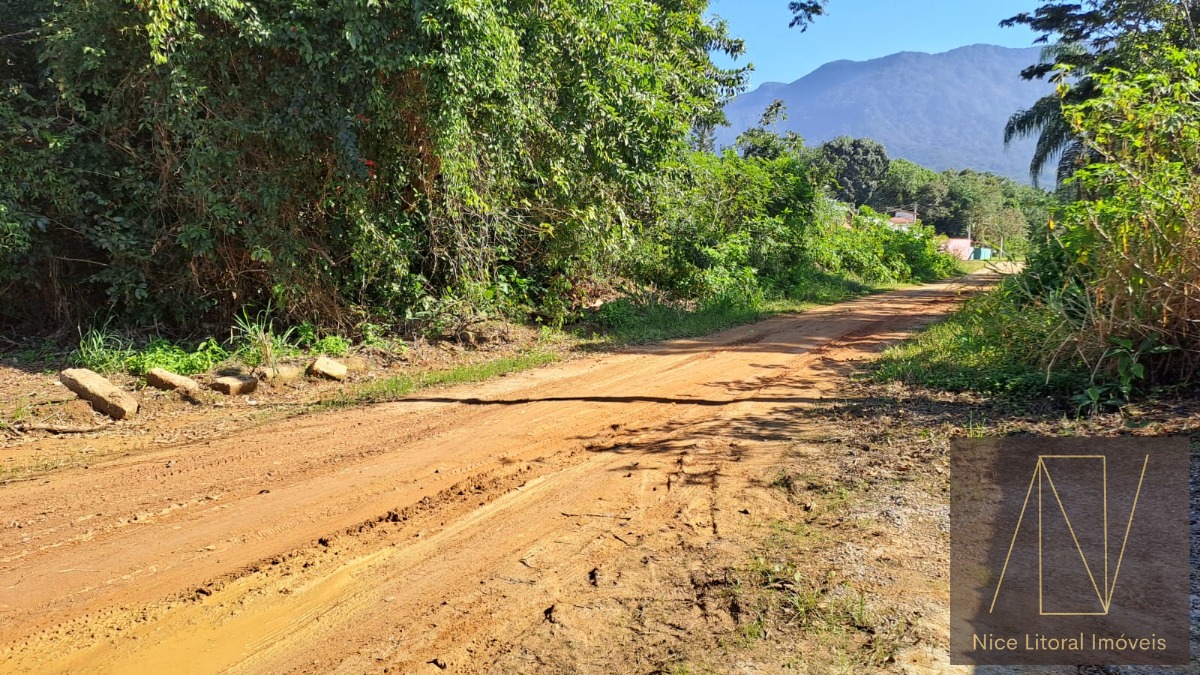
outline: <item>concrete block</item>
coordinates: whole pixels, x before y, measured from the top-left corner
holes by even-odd
[[[249,394],[255,391],[260,381],[255,377],[246,375],[235,375],[217,378],[212,384],[212,388],[221,393],[228,395],[238,395]]]
[[[200,385],[194,380],[188,377],[176,374],[165,369],[155,368],[147,372],[145,377],[148,386],[167,391],[176,390],[181,390],[187,392],[194,392],[200,389]]]
[[[320,357],[313,362],[309,368],[309,373],[314,376],[327,378],[338,381],[344,381],[347,375],[348,370],[345,365],[326,357]]]
[[[96,410],[117,420],[126,419],[135,415],[140,405],[136,397],[118,388],[101,375],[86,369],[66,369],[59,374],[59,379],[66,387],[91,404]]]

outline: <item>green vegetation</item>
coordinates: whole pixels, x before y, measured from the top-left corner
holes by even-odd
[[[559,326],[582,319],[593,298],[623,294],[647,319],[640,339],[708,330],[757,317],[771,303],[842,297],[844,289],[931,279],[953,272],[929,231],[895,233],[870,212],[847,210],[829,197],[886,166],[881,147],[853,140],[873,161],[870,172],[857,162],[861,153],[805,150],[801,138],[772,131],[784,110],[769,110],[760,126],[723,155],[705,151],[723,102],[743,87],[744,71],[714,67],[710,53],[742,51],[720,22],[707,22],[703,0],[664,4],[650,0],[470,3],[442,0],[406,7],[357,3],[302,8],[275,0],[250,3],[195,1],[149,4],[64,4],[41,0],[0,0],[0,56],[9,66],[0,100],[0,222],[0,327],[83,325],[103,310],[121,330],[150,325],[170,336],[218,335],[234,324],[228,349],[250,365],[268,364],[298,348],[338,355],[350,346],[340,335],[388,343],[399,333],[458,338],[480,321],[505,316]],[[82,358],[111,370],[129,345],[98,340]],[[834,166],[842,183],[825,180]]]
[[[753,322],[765,316],[766,312],[757,306],[742,306],[725,303],[710,303],[691,309],[654,299],[638,302],[625,297],[604,305],[598,312],[597,319],[618,342],[635,344],[684,337],[700,336],[741,324]]]
[[[1200,372],[1195,346],[1200,338],[1200,305],[1195,291],[1200,283],[1200,221],[1194,207],[1200,195],[1200,126],[1200,50],[1175,48],[1176,42],[1196,42],[1189,20],[1195,9],[1136,2],[1123,9],[1104,6],[1081,25],[1058,25],[1045,8],[1037,13],[1039,23],[1071,40],[1075,30],[1116,30],[1087,56],[1065,50],[1058,71],[1069,74],[1077,61],[1086,68],[1087,97],[1070,85],[1061,86],[1057,117],[1070,133],[1065,142],[1078,147],[1065,187],[1075,200],[1057,210],[1055,218],[1035,229],[1026,271],[995,293],[972,303],[945,323],[886,355],[876,374],[943,387],[1030,396],[1036,393],[1073,394],[1070,398],[1080,412],[1118,406],[1163,389],[1192,386]],[[1156,8],[1155,22],[1130,21]],[[1118,62],[1128,69],[1109,68]]]
[[[971,171],[949,171],[939,174],[904,160],[893,160],[874,193],[870,204],[879,209],[890,210],[900,208],[915,212],[919,218],[940,233],[948,236],[969,238],[979,245],[986,245],[1010,257],[1023,256],[1027,251],[1029,230],[1047,221],[1058,200],[1046,192],[999,176]]]
[[[4,323],[78,324],[108,305],[123,324],[158,325],[188,333],[203,323],[211,331],[272,304],[280,321],[342,330],[362,319],[534,310],[557,320],[580,301],[578,287],[589,279],[609,279],[644,231],[658,229],[653,200],[663,191],[694,124],[719,120],[719,102],[742,86],[742,73],[714,67],[710,51],[740,52],[741,45],[703,18],[704,0],[591,2],[465,2],[438,0],[410,5],[357,2],[311,6],[273,0],[250,3],[201,0],[141,3],[59,3],[48,0],[3,0],[0,4],[0,62],[5,63],[0,100],[0,268]]]
[[[244,308],[241,315],[236,318],[231,333],[230,343],[235,345],[235,353],[248,365],[252,367],[261,365],[275,369],[278,357],[292,355],[298,353],[293,338],[294,328],[289,328],[280,332],[276,331],[269,304],[268,307],[251,317]]]
[[[154,368],[163,368],[182,375],[190,375],[208,371],[232,356],[215,340],[210,338],[200,343],[190,350],[161,337],[151,339],[142,349],[136,349],[133,343],[103,329],[92,329],[82,336],[78,348],[68,357],[72,364],[104,374],[126,371],[139,376]]]
[[[70,361],[75,365],[93,370],[102,374],[109,374],[123,369],[125,361],[132,353],[131,344],[118,336],[102,328],[93,328],[82,335],[77,350],[70,355]]]
[[[971,300],[946,320],[927,329],[912,340],[887,350],[873,366],[872,376],[881,380],[894,380],[951,391],[973,391],[1016,398],[1035,399],[1046,395],[1064,397],[1078,392],[1088,382],[1086,370],[1062,362],[1048,372],[1044,365],[1044,350],[1060,326],[1059,318],[1047,308],[1029,303],[1018,280],[1009,279],[999,290]]]
[[[326,402],[327,405],[336,407],[369,403],[380,403],[398,400],[419,390],[431,387],[479,382],[512,373],[520,372],[555,362],[559,358],[556,354],[545,351],[535,351],[517,356],[461,366],[446,370],[425,372],[412,375],[403,375],[365,383]]]
[[[1173,48],[1194,49],[1198,47],[1196,28],[1200,23],[1200,8],[1193,3],[1168,0],[1088,0],[1079,3],[1043,2],[1034,12],[1024,12],[1003,22],[1007,26],[1022,25],[1045,36],[1042,41],[1048,43],[1039,62],[1025,69],[1021,75],[1026,79],[1055,78],[1058,83],[1057,92],[1046,96],[1029,108],[1014,113],[1005,128],[1005,141],[1034,135],[1039,138],[1029,171],[1035,180],[1057,156],[1057,176],[1061,186],[1079,169],[1100,158],[1083,138],[1077,126],[1064,111],[1064,106],[1078,106],[1100,96],[1105,85],[1100,81],[1110,70],[1147,71],[1155,67],[1145,59],[1156,51]]]
[[[125,368],[134,375],[142,376],[151,369],[160,368],[182,375],[189,375],[208,372],[231,356],[215,339],[209,338],[190,351],[163,338],[153,339],[143,350],[132,352],[124,364]]]

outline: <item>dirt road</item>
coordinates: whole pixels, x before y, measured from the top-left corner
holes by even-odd
[[[732,330],[716,336],[583,359],[470,387],[439,390],[398,403],[310,415],[224,439],[157,450],[0,488],[0,671],[45,673],[394,672],[554,669],[587,671],[623,648],[611,634],[589,630],[598,597],[627,598],[638,592],[670,596],[674,587],[654,588],[655,565],[663,561],[643,549],[651,541],[673,541],[683,552],[719,548],[752,510],[740,501],[797,433],[794,411],[830,393],[850,362],[946,312],[968,290],[994,280],[987,274],[961,280],[883,294]],[[576,628],[564,652],[546,653],[529,636],[568,625]]]

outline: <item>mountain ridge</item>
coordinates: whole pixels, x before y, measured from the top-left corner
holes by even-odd
[[[1035,139],[1016,140],[1007,150],[1003,142],[1003,127],[1010,115],[1033,104],[1037,99],[1054,90],[1051,82],[1021,80],[1020,71],[1038,60],[1040,48],[1011,48],[977,43],[938,53],[905,51],[865,61],[839,60],[827,63],[791,83],[768,82],[735,98],[725,107],[730,126],[717,129],[717,143],[722,146],[730,145],[742,131],[755,125],[765,107],[777,98],[787,103],[788,119],[779,124],[778,130],[798,132],[811,146],[844,135],[873,138],[884,144],[892,158],[905,158],[935,170],[964,169],[987,171],[1030,183],[1028,167]]]

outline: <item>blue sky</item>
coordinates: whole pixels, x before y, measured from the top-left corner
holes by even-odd
[[[1031,11],[1040,4],[1037,0],[830,0],[827,15],[819,18],[805,33],[787,27],[791,17],[787,0],[712,0],[709,12],[728,20],[731,34],[746,40],[747,53],[738,64],[753,63],[756,69],[751,75],[751,89],[767,81],[792,82],[827,62],[845,59],[862,61],[902,51],[942,52],[966,45],[982,43],[1014,47],[1029,47],[1037,36],[1023,28],[999,28],[1000,21],[1023,11]]]

